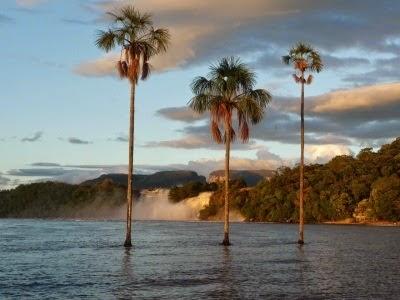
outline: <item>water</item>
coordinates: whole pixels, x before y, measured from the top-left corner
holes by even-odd
[[[297,237],[297,227],[293,225],[233,223],[231,239],[234,245],[229,248],[220,247],[222,223],[178,222],[163,222],[147,221],[134,223],[134,248],[127,252],[121,246],[124,222],[110,222],[22,220],[0,220],[0,299],[256,299],[400,299],[400,228],[322,225],[306,226],[306,245],[300,247],[293,242]]]

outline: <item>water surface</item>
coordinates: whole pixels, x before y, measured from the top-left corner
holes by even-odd
[[[236,223],[232,225],[231,241],[234,245],[229,248],[220,246],[222,223],[188,222],[160,222],[150,221],[134,223],[134,248],[128,251],[121,247],[124,223],[115,221],[77,221],[13,220],[0,220],[0,299],[225,299],[274,299],[278,298],[297,299],[399,299],[400,291],[400,228],[359,226],[321,225],[306,225],[306,244],[301,248],[295,243],[297,236],[297,225]]]

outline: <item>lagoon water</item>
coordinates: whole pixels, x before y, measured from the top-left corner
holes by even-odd
[[[296,244],[297,226],[293,225],[232,223],[231,240],[233,244],[230,248],[220,247],[222,224],[201,222],[167,222],[145,221],[134,223],[134,247],[128,252],[121,247],[124,223],[119,221],[74,221],[20,220],[0,220],[0,299],[282,299],[400,299],[400,228],[359,226],[315,225],[306,226],[306,243],[302,248]]]

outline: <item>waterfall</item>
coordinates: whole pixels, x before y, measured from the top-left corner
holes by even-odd
[[[206,205],[208,205],[212,192],[204,192],[195,197],[186,199],[178,203],[171,203],[168,199],[169,189],[156,189],[154,190],[143,190],[139,199],[135,202],[133,210],[133,218],[136,220],[198,220],[199,211]]]

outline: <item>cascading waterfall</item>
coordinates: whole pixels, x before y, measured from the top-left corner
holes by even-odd
[[[157,189],[153,190],[143,190],[139,199],[135,203],[133,211],[133,216],[135,220],[183,220],[187,221],[192,220],[198,220],[199,211],[207,205],[208,205],[212,192],[204,192],[195,197],[186,199],[178,203],[171,203],[168,199],[168,189]]]

